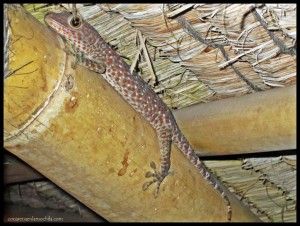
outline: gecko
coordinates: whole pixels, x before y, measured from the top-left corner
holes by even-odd
[[[147,190],[152,184],[156,184],[154,194],[157,198],[160,186],[169,173],[171,162],[170,158],[171,150],[171,144],[175,144],[178,148],[197,169],[200,173],[213,187],[222,196],[227,208],[227,220],[231,222],[232,211],[231,204],[227,196],[217,180],[208,170],[204,164],[199,158],[190,144],[179,128],[171,111],[168,107],[145,81],[139,75],[130,72],[130,67],[113,49],[100,35],[94,27],[80,18],[67,11],[57,13],[49,12],[46,14],[44,19],[46,24],[74,47],[76,52],[80,53],[79,64],[102,75],[105,80],[113,87],[132,108],[143,116],[150,124],[156,132],[158,140],[160,152],[160,168],[158,171],[154,162],[149,163],[152,170],[145,174],[145,178],[151,178],[142,185],[143,190]]]

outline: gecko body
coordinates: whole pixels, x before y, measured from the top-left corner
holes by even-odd
[[[59,13],[48,13],[45,17],[45,22],[60,35],[74,45],[75,49],[84,56],[81,60],[80,64],[88,68],[101,74],[104,78],[126,101],[149,122],[156,131],[159,143],[160,153],[160,170],[156,170],[155,163],[150,164],[154,171],[146,173],[146,177],[152,177],[152,180],[147,182],[142,186],[145,191],[151,184],[157,184],[155,194],[157,195],[160,185],[169,172],[171,161],[170,163],[171,144],[174,143],[179,149],[198,170],[203,177],[218,191],[223,198],[227,207],[227,218],[230,222],[232,213],[230,202],[228,198],[220,186],[217,180],[212,176],[203,163],[196,154],[186,138],[181,132],[170,109],[166,105],[145,81],[139,76],[130,72],[130,68],[118,54],[109,46],[92,26],[78,18],[74,18],[72,14],[68,12],[63,12]]]

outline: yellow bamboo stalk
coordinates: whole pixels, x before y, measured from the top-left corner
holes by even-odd
[[[171,169],[173,173],[162,184],[158,198],[153,197],[153,187],[146,191],[142,191],[142,185],[146,182],[145,173],[150,170],[149,165],[151,161],[159,162],[159,151],[155,132],[147,122],[137,113],[97,74],[79,66],[72,68],[75,59],[63,51],[61,39],[20,7],[15,6],[9,8],[8,14],[12,30],[10,51],[11,55],[9,63],[11,71],[28,62],[33,62],[23,69],[5,79],[4,100],[4,144],[6,149],[23,160],[86,205],[109,221],[226,221],[226,208],[222,199],[178,150],[174,150],[171,157],[172,163]],[[248,208],[242,205],[238,200],[228,193],[232,203],[233,213],[233,221],[259,221]]]
[[[196,105],[175,111],[174,114],[179,125],[182,130],[199,154],[203,156],[250,153],[296,149],[296,86],[289,87],[272,89],[267,91],[254,93],[244,96],[225,99],[203,104]]]

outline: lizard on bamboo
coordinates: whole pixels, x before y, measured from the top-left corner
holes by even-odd
[[[218,191],[223,198],[227,207],[227,220],[230,221],[232,213],[231,206],[229,199],[217,181],[211,174],[203,163],[198,157],[190,144],[179,128],[171,111],[167,106],[144,80],[139,76],[130,72],[130,68],[118,54],[110,47],[93,27],[79,17],[75,17],[71,13],[67,12],[55,13],[51,12],[45,15],[45,22],[62,37],[74,45],[75,49],[84,56],[81,60],[80,64],[102,75],[107,82],[139,113],[147,120],[156,131],[159,143],[160,151],[160,170],[157,170],[155,165],[152,161],[150,165],[152,172],[147,172],[146,177],[153,179],[143,184],[144,191],[152,184],[156,184],[155,196],[157,196],[162,182],[169,173],[170,165],[171,143],[175,144],[181,151],[198,170],[203,177]]]

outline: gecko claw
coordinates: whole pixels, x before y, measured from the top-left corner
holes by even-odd
[[[159,191],[160,187],[161,184],[164,179],[169,173],[165,174],[162,173],[157,171],[156,168],[156,164],[153,162],[151,162],[150,165],[154,172],[149,172],[151,171],[146,172],[145,177],[148,178],[152,177],[154,179],[143,184],[142,188],[144,191],[148,189],[152,184],[156,183],[156,187],[154,193],[154,197],[157,198],[158,196]]]

